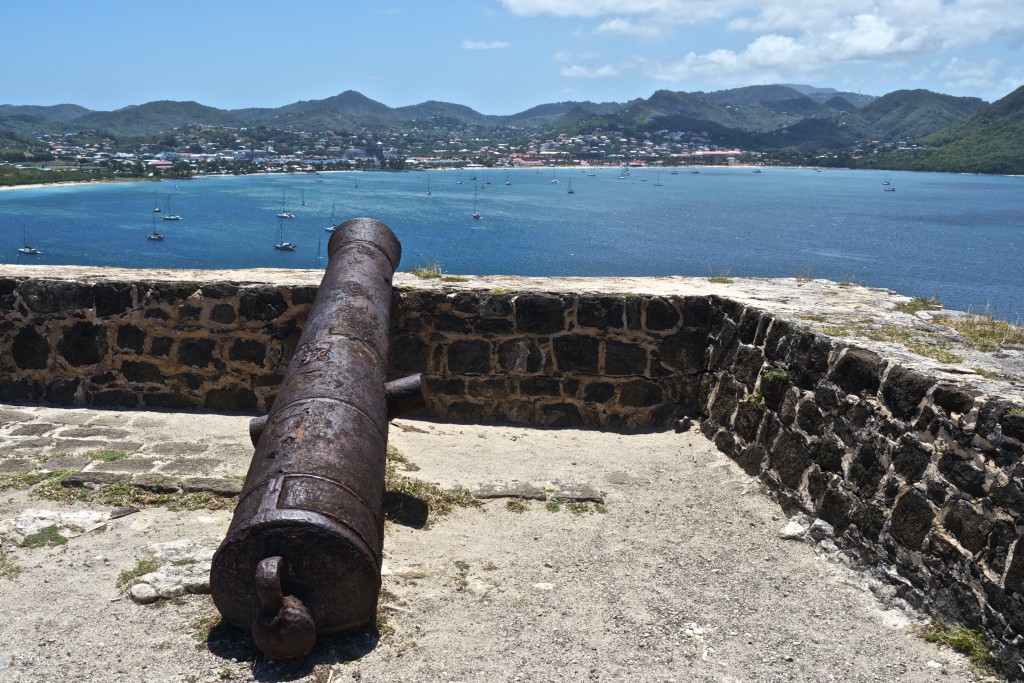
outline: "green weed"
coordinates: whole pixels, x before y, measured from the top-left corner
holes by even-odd
[[[154,560],[138,560],[135,566],[129,570],[122,571],[116,581],[116,586],[121,587],[130,586],[137,582],[135,580],[142,576],[156,571],[161,565]]]
[[[506,509],[511,512],[516,513],[523,513],[529,509],[529,505],[525,500],[517,498],[513,498],[506,501]]]
[[[13,579],[21,573],[22,569],[18,564],[5,553],[0,552],[0,578]]]
[[[979,630],[972,630],[962,626],[956,626],[950,627],[938,619],[934,619],[929,625],[922,630],[922,635],[926,641],[947,646],[968,656],[971,662],[986,670],[990,668],[993,658],[985,643],[983,631]]]
[[[937,298],[915,297],[908,301],[897,303],[894,307],[895,310],[907,313],[913,315],[920,311],[941,310],[944,304]]]
[[[69,539],[60,534],[56,525],[52,525],[42,529],[36,533],[26,536],[20,544],[20,547],[31,549],[53,546],[65,545]]]

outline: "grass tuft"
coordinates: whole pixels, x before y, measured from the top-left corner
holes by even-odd
[[[389,446],[386,451],[385,492],[398,495],[385,496],[384,518],[394,521],[415,516],[415,510],[410,509],[414,499],[427,507],[425,526],[429,525],[430,520],[448,514],[457,507],[479,507],[482,503],[466,490],[446,491],[436,484],[403,476],[398,473],[398,465],[407,463],[408,459],[393,447]]]
[[[516,513],[521,513],[525,512],[529,509],[529,505],[525,500],[517,498],[513,498],[506,501],[506,509],[511,512]]]
[[[723,275],[713,276],[707,278],[708,281],[712,283],[725,284],[731,284],[735,281],[731,278]]]
[[[914,297],[908,301],[896,303],[893,309],[913,315],[920,311],[940,310],[944,307],[942,302],[938,299],[934,297],[930,298],[924,297]]]
[[[36,533],[26,536],[20,544],[20,547],[31,549],[54,546],[64,545],[68,542],[67,538],[60,534],[57,525],[52,525],[42,529]]]
[[[161,565],[154,560],[138,560],[136,564],[132,569],[121,572],[116,582],[117,587],[129,587],[138,582],[135,580],[142,576],[156,571]]]
[[[14,560],[9,557],[7,553],[0,552],[0,578],[10,579],[14,579],[21,573],[22,569]]]
[[[950,626],[935,618],[929,625],[922,630],[922,636],[928,642],[936,643],[947,646],[966,655],[976,665],[985,669],[990,669],[993,658],[985,643],[983,631],[979,630],[972,630],[962,626]]]
[[[997,352],[1004,346],[1010,344],[1024,344],[1024,328],[986,315],[981,315],[961,318],[936,317],[933,321],[953,329],[965,338],[969,347],[976,350],[986,352]]]

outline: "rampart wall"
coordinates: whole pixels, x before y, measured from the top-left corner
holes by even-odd
[[[776,299],[693,291],[680,286],[591,288],[520,279],[521,289],[472,282],[448,286],[401,277],[393,291],[391,377],[424,370],[431,394],[430,414],[447,420],[500,421],[556,427],[587,426],[623,430],[668,427],[685,415],[700,416],[700,426],[722,451],[775,492],[788,512],[802,511],[834,526],[836,543],[871,567],[884,567],[904,597],[943,617],[986,630],[1000,654],[1003,672],[1019,672],[1024,634],[1024,448],[1024,405],[1017,391],[1002,392],[872,348],[811,331]],[[83,405],[260,412],[268,410],[316,292],[317,273],[250,279],[220,275],[190,279],[141,271],[80,278],[13,271],[0,273],[0,371],[0,400]]]

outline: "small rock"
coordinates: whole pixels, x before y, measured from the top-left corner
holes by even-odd
[[[807,530],[806,527],[796,520],[790,520],[779,532],[779,537],[784,540],[802,540]]]
[[[542,501],[546,500],[546,493],[535,485],[519,482],[495,483],[483,485],[472,494],[477,498],[482,499],[505,498],[517,498],[527,500],[535,500]]]
[[[567,484],[556,482],[558,490],[550,496],[551,500],[559,502],[591,502],[603,504],[605,500],[604,496],[601,492],[591,485],[587,483],[569,483]]]
[[[825,521],[819,518],[820,519],[815,519],[808,529],[809,534],[814,540],[819,542],[825,539],[831,539],[834,535],[834,529],[832,525]]]
[[[550,591],[554,589],[554,584],[545,582],[541,582],[533,585],[533,588],[540,591]]]
[[[688,417],[683,417],[675,422],[675,432],[680,433],[688,431],[692,426],[692,420]]]
[[[156,558],[167,562],[206,561],[212,559],[215,549],[201,546],[190,539],[179,539],[174,541],[154,544],[151,546]]]
[[[159,594],[152,586],[146,583],[137,583],[130,588],[129,594],[132,600],[139,604],[151,604],[160,598]]]

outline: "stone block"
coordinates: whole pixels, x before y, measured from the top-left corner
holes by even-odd
[[[865,499],[871,498],[877,491],[880,483],[886,471],[879,454],[880,447],[875,443],[869,442],[861,445],[851,460],[848,477],[850,482],[859,495]]]
[[[923,540],[930,530],[935,514],[928,500],[920,493],[912,488],[907,488],[898,500],[891,516],[889,527],[890,535],[905,546],[913,550],[919,549]]]
[[[985,495],[985,486],[986,476],[984,470],[974,462],[974,457],[970,452],[954,447],[943,454],[939,461],[939,470],[950,483],[973,496],[978,497]]]
[[[820,518],[832,525],[838,534],[842,533],[851,522],[854,505],[849,495],[844,492],[834,480],[824,491],[815,513]]]
[[[46,369],[50,354],[50,347],[46,338],[31,327],[24,327],[13,337],[11,351],[15,365],[20,369]]]
[[[131,479],[131,484],[140,488],[158,493],[174,493],[180,491],[181,488],[177,478],[165,475],[154,473],[134,474]]]
[[[549,397],[556,397],[560,396],[560,383],[555,379],[543,376],[521,379],[518,384],[520,393],[526,396]]]
[[[447,365],[449,372],[456,374],[477,374],[486,375],[491,373],[491,345],[488,341],[476,339],[466,339],[452,342],[448,347],[447,356]]]
[[[761,326],[761,322],[763,317],[759,310],[747,307],[743,312],[738,325],[738,333],[741,344],[756,345],[757,339],[757,333]]]
[[[565,304],[559,296],[540,294],[524,294],[514,298],[516,329],[521,332],[536,334],[549,334],[565,330]]]
[[[123,351],[131,351],[137,354],[143,354],[146,337],[146,332],[137,326],[128,324],[118,326],[117,341],[116,340],[117,347]]]
[[[603,330],[613,330],[624,329],[625,301],[622,297],[600,297],[586,296],[580,298],[577,305],[577,312],[576,317],[578,326]]]
[[[169,337],[161,337],[157,336],[152,339],[151,344],[150,354],[155,357],[167,357],[170,353],[173,347],[174,339]]]
[[[155,365],[151,363],[142,361],[124,361],[121,365],[121,373],[128,382],[135,383],[162,383],[165,379],[159,368]]]
[[[89,404],[93,406],[102,407],[134,407],[138,405],[138,398],[136,394],[127,390],[113,389],[89,393]]]
[[[924,473],[931,459],[931,454],[925,450],[922,444],[912,437],[906,436],[901,439],[897,448],[892,455],[892,465],[894,470],[905,478],[908,483],[913,483],[919,480]]]
[[[149,308],[143,315],[144,319],[149,320],[156,320],[169,321],[171,316],[163,308]]]
[[[665,394],[662,386],[653,381],[641,378],[637,378],[623,383],[619,387],[619,401],[622,406],[629,407],[645,408],[659,405],[665,402]]]
[[[234,411],[255,412],[257,408],[257,397],[251,389],[244,387],[210,389],[206,394],[204,404],[204,409],[219,411]]]
[[[608,382],[599,382],[591,382],[585,385],[584,389],[583,398],[587,403],[596,404],[604,404],[611,400],[615,394],[615,385]]]
[[[760,349],[754,347],[740,344],[737,350],[735,356],[732,362],[731,372],[736,379],[752,389],[756,382],[759,374],[764,363],[764,356]]]
[[[55,313],[65,314],[72,311],[93,309],[93,293],[79,282],[59,281],[40,279],[29,279],[19,283],[18,290],[19,294],[31,313],[35,315],[47,315]]]
[[[173,392],[158,392],[156,393],[146,393],[142,395],[142,399],[146,407],[168,409],[185,409],[198,407],[194,401],[181,393]]]
[[[660,344],[660,362],[674,371],[685,373],[694,373],[702,370],[704,364],[703,359],[708,343],[708,335],[705,329],[687,327],[665,338]]]
[[[508,340],[498,344],[497,356],[499,367],[505,372],[538,372],[542,369],[543,361],[543,351],[533,339],[523,337],[516,339]]]
[[[988,542],[988,536],[992,529],[992,525],[968,503],[962,500],[955,500],[950,503],[944,511],[942,521],[942,525],[954,536],[961,546],[974,555],[986,547]]]
[[[756,439],[757,433],[763,413],[763,406],[750,400],[739,401],[733,424],[733,427],[737,435],[747,442],[751,442]]]
[[[236,320],[237,316],[234,306],[226,303],[223,303],[214,305],[210,312],[209,319],[214,322],[225,325],[233,323]]]
[[[909,420],[916,414],[934,380],[924,376],[915,371],[897,365],[890,368],[881,390],[883,401],[897,419]]]
[[[796,424],[802,431],[809,435],[815,436],[822,433],[824,421],[822,416],[812,396],[799,402],[796,413]]]
[[[859,348],[847,348],[828,374],[828,379],[836,383],[847,393],[873,395],[878,393],[882,382],[882,359],[879,354]]]
[[[757,476],[761,473],[765,459],[766,454],[763,448],[758,445],[750,445],[740,450],[733,458],[746,474],[752,476]]]
[[[233,361],[238,361],[253,364],[264,368],[267,350],[265,343],[256,339],[236,339],[229,348],[229,359]]]
[[[671,302],[661,297],[654,297],[647,302],[645,313],[645,328],[649,331],[659,332],[673,329],[679,323],[681,316],[678,310],[673,306]]]
[[[595,337],[579,335],[566,335],[555,338],[552,343],[555,362],[560,373],[579,373],[597,375],[600,343]]]
[[[130,483],[132,474],[125,472],[113,472],[91,471],[89,472],[80,472],[72,473],[64,477],[61,481],[61,485],[67,487],[98,486],[117,484],[125,484]]]
[[[202,368],[209,366],[213,363],[213,353],[216,347],[215,340],[202,338],[203,339],[185,339],[181,341],[178,347],[178,362],[187,366]]]
[[[584,422],[576,405],[565,403],[557,403],[539,406],[537,411],[540,424],[544,426],[553,427],[571,427],[582,426]]]
[[[804,471],[810,464],[809,446],[806,440],[801,435],[785,430],[780,436],[770,453],[770,461],[771,465],[779,475],[780,479],[785,486],[792,490],[796,490],[800,485]]]
[[[647,356],[646,349],[637,345],[610,340],[605,342],[605,374],[611,376],[644,375],[647,369]]]
[[[312,304],[318,291],[318,286],[297,286],[290,289],[290,298],[293,306],[303,306],[308,304]]]
[[[239,316],[245,320],[262,321],[266,322],[276,320],[287,310],[288,305],[280,291],[261,288],[248,288],[242,291],[239,303]]]
[[[642,314],[645,297],[631,295],[626,297],[625,304],[626,329],[633,330],[642,330]]]
[[[133,292],[134,286],[130,283],[100,283],[93,286],[93,294],[97,317],[120,315],[133,306]]]
[[[447,418],[456,421],[473,422],[477,423],[485,421],[486,416],[486,411],[484,407],[478,404],[466,401],[451,403],[444,412]]]
[[[45,391],[44,400],[50,403],[64,405],[71,404],[75,402],[76,393],[80,385],[80,380],[76,378],[64,380],[56,380],[48,384]]]
[[[215,282],[211,283],[204,283],[201,288],[200,295],[205,299],[211,300],[222,299],[236,296],[240,290],[239,286],[231,283],[222,283]]]
[[[980,392],[964,389],[959,387],[939,384],[933,391],[932,395],[933,403],[943,409],[947,416],[969,413],[972,409],[975,401]]]
[[[241,493],[243,486],[243,481],[236,479],[221,477],[184,477],[179,480],[183,491],[189,492],[207,492],[222,496],[235,496]]]
[[[400,377],[419,372],[424,372],[428,368],[429,347],[423,340],[415,337],[402,336],[393,337],[389,354],[389,360],[390,366],[389,377]]]
[[[57,344],[57,350],[70,366],[79,367],[100,363],[106,356],[107,350],[107,343],[103,328],[88,322],[77,322],[64,330]]]

